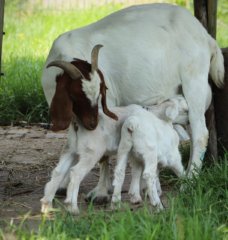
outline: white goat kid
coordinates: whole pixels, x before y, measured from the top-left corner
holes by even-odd
[[[206,31],[199,21],[187,10],[178,6],[166,4],[146,4],[127,8],[112,14],[99,21],[88,26],[64,33],[54,42],[47,59],[42,78],[42,84],[47,101],[50,105],[55,92],[56,76],[63,71],[58,68],[45,68],[51,62],[57,60],[71,61],[76,58],[89,61],[91,50],[95,44],[101,44],[105,46],[102,51],[99,58],[99,68],[103,75],[108,88],[107,95],[108,106],[125,106],[134,103],[141,105],[151,105],[158,104],[176,95],[180,84],[182,87],[184,96],[187,102],[189,110],[189,118],[192,136],[191,155],[188,168],[189,176],[193,173],[195,168],[201,168],[204,154],[207,146],[208,132],[205,122],[204,112],[207,95],[208,76],[209,72],[216,86],[222,86],[224,77],[224,66],[221,51],[216,42]],[[104,161],[105,166],[101,167],[101,180],[92,193],[99,196],[99,191],[105,185],[108,167],[108,162]],[[62,158],[62,164],[70,165],[71,157]]]
[[[122,127],[121,134],[121,138],[117,155],[117,164],[115,170],[113,185],[114,186],[114,190],[112,198],[112,204],[121,201],[121,191],[125,175],[125,171],[129,155],[132,154],[131,159],[133,162],[133,174],[132,179],[134,179],[134,183],[132,183],[130,188],[131,202],[141,201],[140,190],[139,192],[140,186],[139,186],[142,168],[143,170],[142,178],[145,179],[147,191],[151,205],[158,207],[158,209],[163,209],[163,206],[160,200],[159,195],[161,194],[161,190],[158,175],[158,164],[164,167],[169,167],[175,172],[178,177],[184,176],[185,172],[181,160],[181,156],[179,152],[179,138],[171,123],[161,120],[152,113],[139,108],[133,115],[126,119]],[[138,160],[144,166],[136,166]]]
[[[53,170],[51,180],[46,184],[45,189],[44,196],[41,200],[42,203],[41,212],[46,213],[52,210],[52,201],[56,192],[64,183],[68,185],[67,192],[67,197],[65,201],[68,205],[69,211],[76,214],[79,213],[77,202],[78,191],[81,182],[86,175],[95,165],[100,160],[102,156],[111,156],[117,152],[120,139],[120,134],[122,125],[126,118],[130,116],[136,112],[140,112],[141,108],[144,111],[141,106],[135,105],[131,105],[124,107],[114,107],[110,109],[118,115],[118,121],[114,121],[108,117],[101,111],[99,113],[99,123],[96,129],[92,131],[87,130],[79,123],[75,129],[73,123],[70,127],[70,133],[68,137],[68,148],[66,153],[62,155],[56,168]],[[179,110],[181,114],[181,118],[186,118],[183,116],[187,115],[186,105],[182,104],[185,99],[182,97],[177,97],[175,102],[175,98],[162,104],[153,107],[153,111],[165,114],[162,116],[166,119],[170,119],[165,113],[166,112],[173,117],[171,120],[175,122],[179,117]],[[104,188],[98,190],[102,193],[106,193],[106,190],[109,184],[103,181],[106,184],[99,184]]]

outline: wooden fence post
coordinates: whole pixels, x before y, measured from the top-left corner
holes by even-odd
[[[210,84],[212,88],[213,97],[212,98],[212,102],[206,114],[207,123],[209,131],[208,153],[208,155],[213,157],[215,159],[219,158],[218,157],[218,144],[217,131],[218,127],[216,123],[216,119],[215,114],[216,114],[215,103],[215,95],[214,97],[215,89],[215,85],[210,80]],[[217,14],[217,0],[207,0],[207,29],[209,34],[215,39],[216,39],[216,34]]]
[[[216,30],[217,8],[217,0],[194,0],[194,11],[195,15],[206,29],[211,36],[216,39]],[[206,115],[206,119],[207,127],[209,131],[209,138],[208,143],[207,156],[214,157],[212,158],[217,159],[218,157],[217,139],[217,135],[215,117],[214,100],[212,96],[212,101],[205,115]],[[214,93],[214,84],[210,80],[210,84],[212,88],[212,92]]]
[[[194,13],[196,18],[201,22],[203,26],[207,29],[207,9],[206,0],[194,0]]]
[[[4,5],[5,1],[4,0],[0,0],[0,77],[4,74],[1,71],[2,67],[1,69],[2,59],[2,45],[4,32],[3,31],[4,15]]]

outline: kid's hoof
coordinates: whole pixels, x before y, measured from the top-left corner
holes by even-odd
[[[142,200],[141,196],[131,195],[130,200],[131,203],[134,204],[138,204],[142,202]]]
[[[85,201],[88,202],[93,202],[93,203],[101,205],[102,204],[106,204],[110,202],[110,197],[107,193],[107,195],[97,195],[94,193],[90,193],[85,197]]]
[[[43,214],[47,214],[53,211],[52,202],[47,201],[43,198],[39,201],[41,201],[41,213]]]
[[[80,213],[79,208],[75,205],[73,205],[69,203],[67,203],[67,211],[73,215],[79,215]]]

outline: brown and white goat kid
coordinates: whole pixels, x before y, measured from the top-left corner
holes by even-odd
[[[104,156],[111,156],[117,152],[120,139],[120,134],[122,125],[126,118],[139,111],[143,108],[137,105],[130,105],[125,107],[115,107],[111,108],[112,112],[118,116],[118,121],[114,121],[103,113],[104,112],[100,109],[98,117],[99,117],[98,125],[94,131],[87,130],[78,120],[77,126],[71,123],[68,139],[68,147],[65,154],[62,155],[56,168],[53,170],[51,180],[45,186],[44,196],[41,200],[42,203],[41,212],[46,213],[50,211],[52,207],[52,201],[56,192],[61,186],[64,181],[67,186],[67,197],[65,201],[68,205],[69,211],[76,214],[79,213],[77,202],[78,193],[80,184],[83,179],[100,160]],[[173,122],[181,115],[185,115],[186,120],[187,110],[186,112],[187,105],[182,96],[176,99],[176,101],[173,99],[162,104],[158,105],[159,110],[154,107],[152,111],[158,112],[167,119],[171,118]],[[106,190],[109,186],[108,182],[103,181],[99,190],[101,194],[106,194]],[[185,105],[181,104],[185,102]]]

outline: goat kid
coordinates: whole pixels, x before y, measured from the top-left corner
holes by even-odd
[[[140,106],[133,105],[123,108],[115,108],[111,109],[118,114],[119,121],[114,121],[109,118],[101,111],[99,113],[99,123],[94,131],[90,131],[86,129],[78,122],[76,132],[72,123],[70,127],[70,132],[68,140],[68,148],[66,153],[62,155],[57,166],[52,173],[51,181],[47,183],[45,187],[44,196],[41,200],[42,204],[41,212],[45,213],[49,211],[52,206],[52,201],[58,188],[63,180],[68,177],[70,181],[67,188],[67,197],[65,201],[68,205],[69,211],[75,214],[79,213],[77,201],[79,186],[82,180],[99,161],[104,155],[108,156],[114,154],[117,150],[120,137],[120,130],[122,123],[132,112],[136,108],[141,108]]]
[[[140,189],[141,174],[146,183],[147,193],[149,197],[151,205],[155,206],[159,209],[164,209],[159,196],[161,193],[161,188],[160,188],[158,164],[163,167],[169,167],[175,172],[178,177],[184,176],[185,172],[181,160],[181,156],[179,152],[179,138],[171,123],[162,120],[157,117],[151,112],[146,111],[142,109],[138,109],[130,117],[126,119],[122,127],[120,143],[118,148],[117,159],[117,163],[114,174],[114,180],[113,182],[114,190],[112,198],[112,206],[121,201],[121,191],[125,176],[125,171],[129,155],[131,155],[132,167],[132,181],[129,192],[131,196],[131,202],[141,202]]]
[[[42,213],[48,213],[52,208],[52,201],[57,190],[61,187],[63,182],[67,185],[67,197],[65,202],[68,206],[69,211],[77,215],[79,212],[77,201],[78,194],[80,183],[84,178],[99,161],[104,156],[111,156],[117,152],[120,139],[120,134],[122,125],[126,118],[132,115],[136,111],[140,111],[143,107],[136,105],[130,105],[125,107],[114,107],[110,109],[118,116],[118,121],[114,121],[104,114],[102,110],[99,111],[99,121],[98,125],[94,131],[87,130],[79,121],[76,127],[72,123],[69,130],[68,143],[68,148],[65,154],[62,155],[58,164],[54,170],[53,170],[51,179],[45,186],[44,196],[41,200],[42,205],[41,210]],[[180,101],[171,101],[168,105],[168,101],[163,104],[165,105],[160,104],[157,108],[163,108],[163,110],[158,112],[167,112],[166,120],[171,116],[173,122],[178,116],[172,113],[172,109],[177,115],[180,107],[176,106]],[[110,187],[110,183],[103,181],[102,187],[98,190],[102,194],[107,195],[106,190]],[[188,113],[182,109],[181,113],[185,115]],[[179,99],[182,101],[183,97]],[[186,106],[184,106],[185,110]]]

